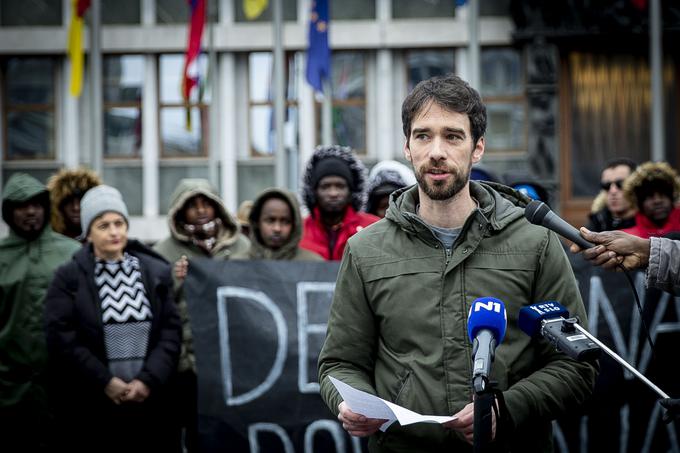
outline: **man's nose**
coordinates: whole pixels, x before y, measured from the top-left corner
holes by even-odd
[[[434,160],[440,160],[446,157],[446,151],[445,144],[441,138],[437,136],[435,136],[432,142],[432,145],[430,149],[429,157]]]

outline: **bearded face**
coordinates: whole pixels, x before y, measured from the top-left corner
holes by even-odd
[[[465,187],[469,180],[472,161],[470,160],[463,168],[445,164],[440,161],[428,162],[415,169],[415,176],[420,187],[423,191],[430,199],[439,201],[449,199],[453,197]]]

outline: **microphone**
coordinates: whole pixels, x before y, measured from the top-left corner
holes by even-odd
[[[530,336],[535,338],[541,336],[545,338],[559,350],[578,361],[588,361],[597,359],[601,351],[600,347],[587,336],[577,330],[575,326],[578,322],[578,318],[569,318],[569,314],[565,307],[554,301],[548,301],[523,307],[519,313],[518,322],[520,329]]]
[[[544,203],[537,200],[533,200],[526,205],[525,212],[525,217],[530,223],[542,226],[553,231],[563,237],[575,243],[583,249],[594,247],[595,245],[587,241],[580,235],[578,230],[557,215]]]
[[[501,300],[491,297],[482,297],[475,300],[470,307],[467,326],[469,338],[473,345],[473,387],[477,393],[483,392],[488,382],[496,347],[503,341],[506,332],[507,318],[504,304]]]

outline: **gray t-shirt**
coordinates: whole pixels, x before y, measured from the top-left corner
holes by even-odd
[[[463,227],[455,228],[445,228],[433,226],[428,224],[428,226],[431,230],[435,236],[444,246],[447,251],[451,251],[453,245],[455,241],[460,234]]]

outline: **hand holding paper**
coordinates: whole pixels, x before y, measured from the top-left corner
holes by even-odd
[[[384,432],[394,421],[398,421],[402,426],[420,422],[435,423],[443,423],[457,419],[456,417],[450,416],[422,415],[370,394],[354,388],[331,376],[329,378],[351,410],[351,411],[369,418],[382,419],[388,420],[379,429]]]

